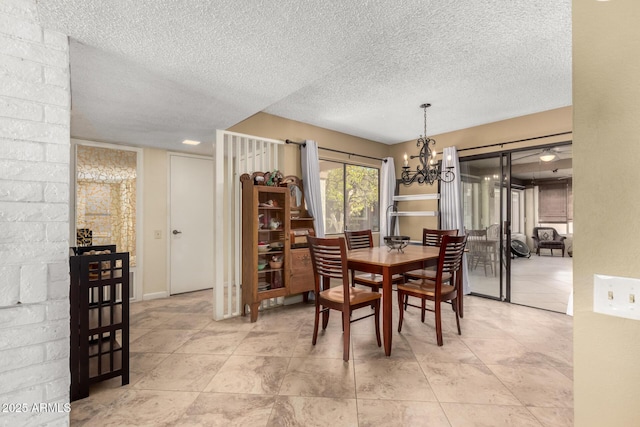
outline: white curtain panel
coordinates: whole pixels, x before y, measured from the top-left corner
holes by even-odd
[[[390,211],[389,206],[393,206],[396,186],[396,180],[394,160],[392,157],[388,157],[383,159],[381,167],[380,184],[380,246],[384,244],[383,237],[390,235],[398,235],[398,224],[397,220],[393,231],[389,231],[390,219],[387,215],[387,212]]]
[[[301,166],[304,192],[306,201],[307,209],[314,219],[315,231],[317,237],[325,237],[322,204],[322,198],[320,181],[319,164],[318,147],[317,142],[310,140],[306,140],[304,145],[301,148]]]
[[[446,147],[443,151],[442,170],[444,171],[449,167],[453,167],[452,171],[455,175],[454,181],[447,183],[441,181],[441,198],[440,203],[441,229],[455,229],[459,230],[459,235],[464,235],[464,229],[463,216],[460,168],[457,150],[455,147]],[[463,263],[463,290],[464,294],[470,294],[470,289],[468,279],[468,272],[466,258],[466,254]]]

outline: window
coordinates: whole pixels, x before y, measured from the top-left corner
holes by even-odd
[[[565,223],[571,219],[569,212],[569,187],[566,182],[559,184],[547,184],[539,186],[539,221],[552,223],[555,222],[561,222]]]
[[[77,244],[83,246],[116,244],[118,252],[130,252],[130,267],[136,267],[136,197],[137,153],[133,151],[78,145],[77,150],[76,167],[77,171],[76,180],[77,191],[76,198],[76,226],[79,238]]]
[[[325,234],[335,234],[342,233],[346,230],[357,230],[370,229],[374,231],[379,231],[379,169],[370,167],[360,166],[331,161],[320,160],[320,178]]]

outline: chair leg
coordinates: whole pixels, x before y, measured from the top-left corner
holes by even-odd
[[[442,333],[441,316],[441,305],[440,301],[435,301],[435,321],[436,325],[437,345],[442,347],[443,343]]]
[[[402,327],[403,323],[403,316],[404,312],[403,307],[403,296],[405,300],[405,304],[404,308],[406,311],[406,302],[408,297],[409,296],[404,294],[401,290],[398,290],[398,294],[397,299],[398,297],[399,315],[398,328],[398,332],[401,332]]]
[[[404,298],[404,311],[406,311],[408,306],[408,295],[405,295]],[[401,306],[400,308],[402,308]]]
[[[456,322],[457,326],[458,334],[461,335],[461,330],[458,312],[457,306],[458,308],[458,303],[457,298],[451,301],[452,306],[455,313],[456,318]]]
[[[425,320],[426,304],[426,299],[422,298],[421,301],[421,320],[423,324]]]
[[[343,338],[343,359],[345,362],[349,360],[350,340],[350,314],[351,316],[350,310],[342,313],[343,325],[343,331],[344,329]]]
[[[322,313],[323,318],[322,319],[322,328],[324,331],[327,327],[329,319],[330,310],[327,310]]]
[[[376,336],[378,345],[378,347],[381,347],[382,342],[381,341],[380,328],[380,324],[379,320],[380,316],[380,300],[378,299],[375,304],[375,313],[374,317],[375,321]]]
[[[317,294],[316,296],[315,311],[314,328],[313,335],[312,344],[315,345],[317,341],[318,330],[319,322],[320,311],[320,307],[319,303],[317,299]]]

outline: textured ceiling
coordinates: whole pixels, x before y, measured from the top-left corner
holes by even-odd
[[[402,0],[376,1],[222,0],[216,1],[176,0],[38,0],[39,14],[44,26],[71,36],[72,132],[73,137],[183,150],[180,141],[186,138],[211,142],[217,129],[225,129],[261,111],[389,144],[413,139],[423,132],[421,103],[430,102],[428,131],[430,135],[571,105],[571,0]],[[204,144],[193,152],[211,153],[210,144]]]

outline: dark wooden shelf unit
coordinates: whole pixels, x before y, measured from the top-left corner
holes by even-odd
[[[78,255],[70,257],[70,274],[71,278],[70,291],[70,329],[71,335],[70,339],[71,401],[89,397],[89,386],[94,383],[121,376],[123,385],[129,384],[129,253],[116,253],[114,247],[101,247],[97,255]],[[89,253],[88,248],[82,248],[78,253]],[[101,253],[106,248],[113,253]]]

